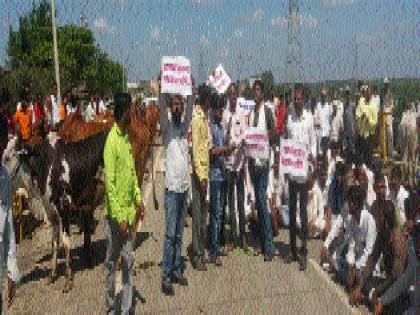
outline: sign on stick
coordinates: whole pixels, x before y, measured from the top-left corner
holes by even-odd
[[[178,56],[174,57],[170,56],[166,56],[162,58],[162,63],[161,92],[164,93],[175,94],[179,94],[185,96],[192,95],[191,65],[190,60],[182,56]]]
[[[209,75],[208,81],[216,90],[219,95],[225,93],[231,83],[231,79],[229,75],[227,74],[225,70],[221,64],[220,63],[217,67],[210,76]]]

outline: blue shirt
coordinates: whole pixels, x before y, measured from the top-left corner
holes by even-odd
[[[211,157],[210,170],[210,181],[225,181],[225,156],[217,156],[212,158]],[[216,123],[214,120],[211,125],[212,141],[212,148],[218,149],[224,147],[226,139],[224,130],[221,123]]]
[[[337,215],[341,213],[341,209],[344,204],[344,193],[340,187],[338,186],[338,182],[336,177],[334,174],[334,176],[328,190],[328,206],[331,210],[333,215]]]

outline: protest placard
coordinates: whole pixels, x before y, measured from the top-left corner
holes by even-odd
[[[245,134],[246,156],[255,159],[260,159],[269,160],[269,142],[267,132],[259,128],[253,127],[245,129]]]
[[[162,59],[162,63],[161,92],[164,93],[175,94],[179,94],[185,96],[192,95],[191,65],[190,60],[182,56],[164,56]]]
[[[295,140],[289,139],[282,139],[280,146],[280,158],[282,170],[285,174],[289,174],[298,177],[306,177],[308,172],[308,152],[304,144]]]
[[[255,101],[253,100],[247,100],[241,97],[237,99],[237,105],[244,110],[250,112],[255,109]]]
[[[229,75],[227,74],[225,70],[221,64],[219,64],[210,76],[209,75],[208,81],[216,90],[219,95],[225,93],[225,92],[231,83],[231,79]]]

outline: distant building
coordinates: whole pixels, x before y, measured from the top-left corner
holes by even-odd
[[[137,83],[128,83],[127,85],[128,93],[133,97],[137,98],[141,98],[152,97],[157,96],[158,89],[157,86],[157,82],[154,80],[142,80]]]

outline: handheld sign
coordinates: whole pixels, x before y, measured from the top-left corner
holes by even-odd
[[[245,130],[245,138],[246,152],[246,156],[255,159],[269,160],[269,141],[267,133],[263,130],[259,128],[255,127],[250,127]]]
[[[304,144],[295,140],[289,139],[282,139],[280,146],[280,154],[281,166],[285,174],[289,174],[298,177],[306,177],[308,173],[308,152]]]
[[[250,112],[254,110],[255,106],[255,101],[253,100],[247,100],[241,97],[240,96],[237,100],[237,106],[238,106],[242,109],[248,112]]]
[[[161,85],[162,93],[179,94],[185,96],[192,95],[191,65],[190,60],[182,56],[170,57],[172,56],[166,56],[162,58],[162,70]]]
[[[210,76],[209,75],[208,81],[216,90],[219,95],[225,93],[231,83],[231,79],[229,75],[227,74],[225,70],[221,64],[220,63],[217,67]]]

